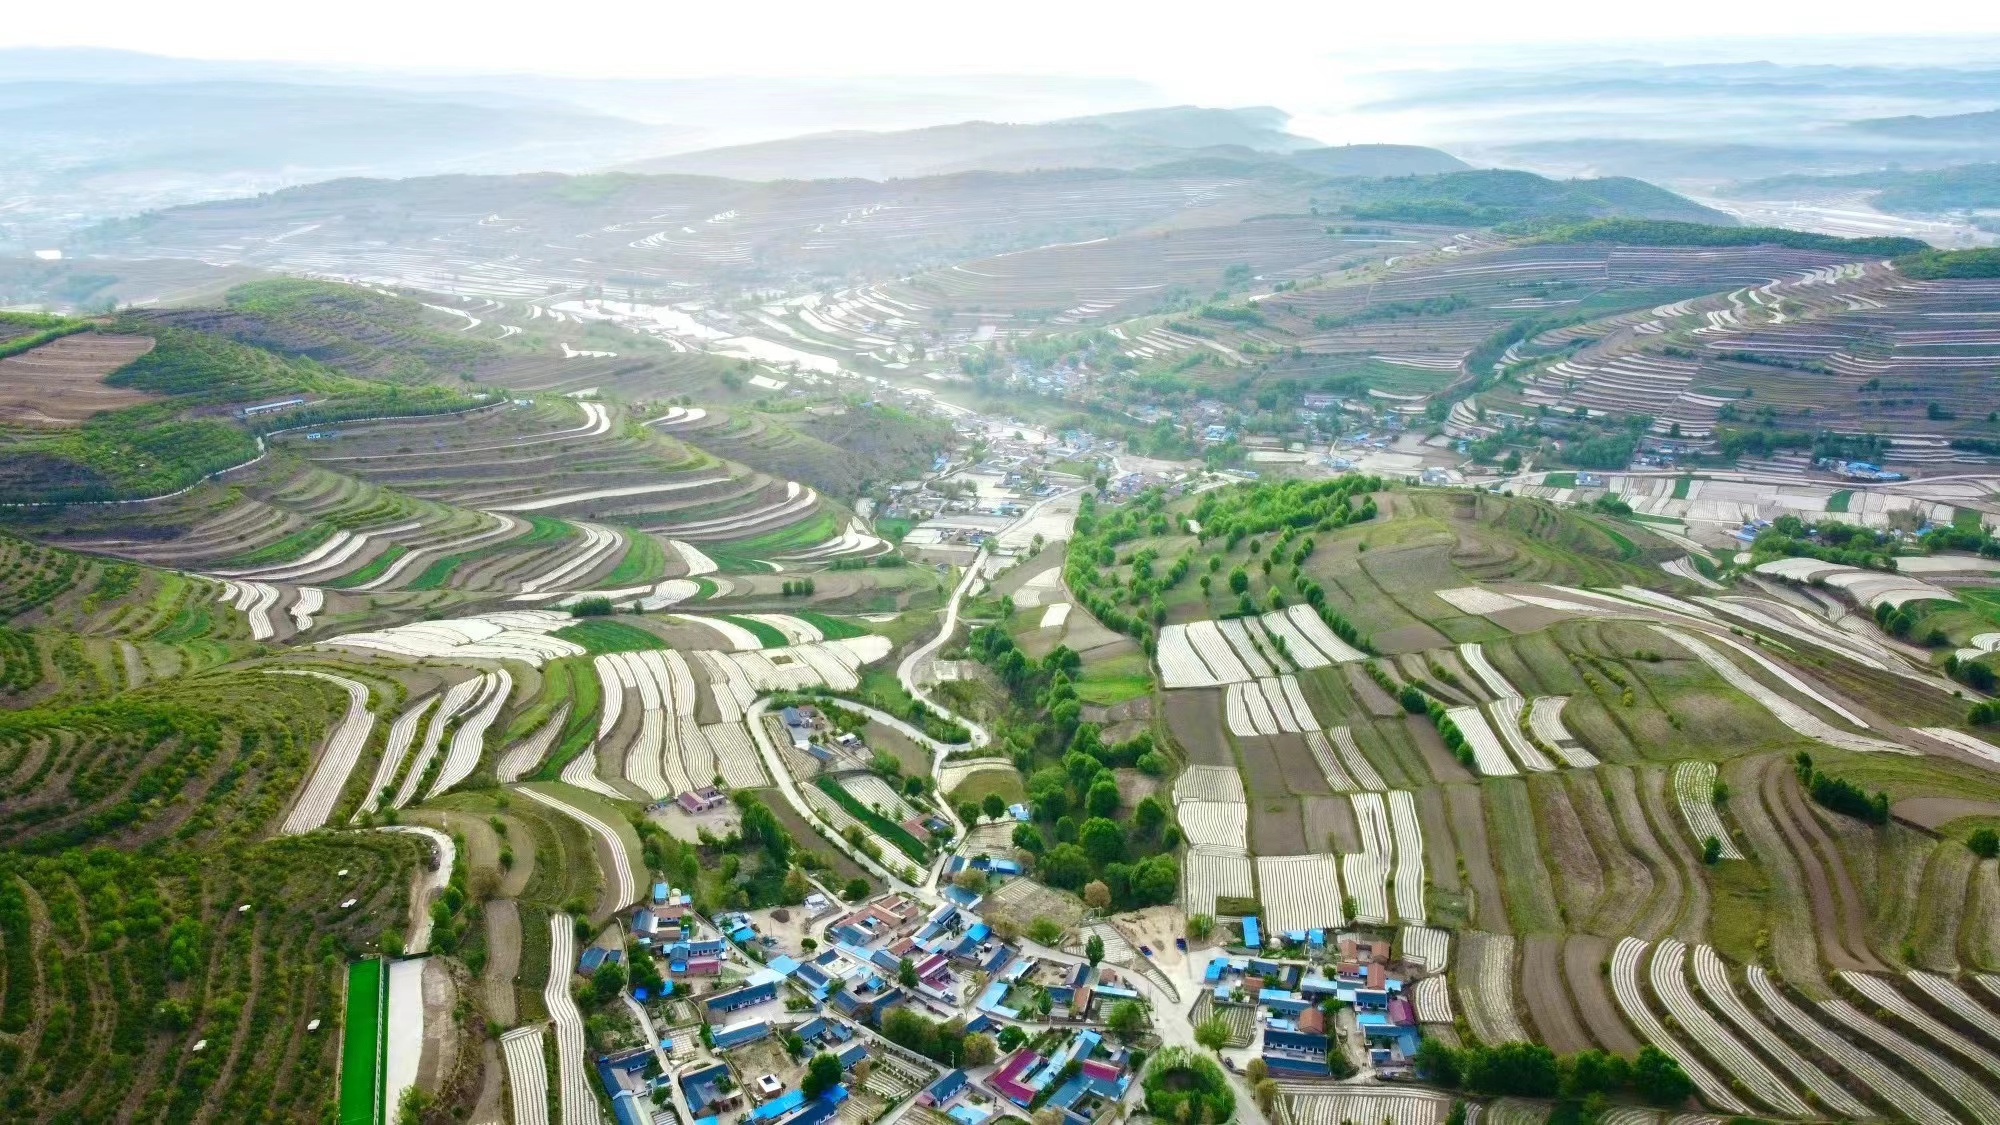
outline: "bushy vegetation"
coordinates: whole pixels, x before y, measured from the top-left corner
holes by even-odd
[[[128,317],[115,322],[111,330],[152,335],[157,346],[107,377],[105,383],[168,395],[166,400],[97,413],[75,428],[12,434],[0,447],[0,476],[33,501],[89,501],[170,492],[257,456],[257,436],[290,426],[373,416],[426,414],[466,408],[475,401],[455,389],[406,387],[365,381],[336,373],[306,359],[294,359],[199,332],[159,325]],[[241,420],[215,413],[189,415],[190,408],[239,407],[291,397],[309,397],[309,403]]]
[[[642,815],[634,815],[632,825],[639,837],[645,866],[694,896],[696,908],[708,914],[725,909],[741,910],[800,904],[812,888],[803,871],[832,872],[828,858],[798,843],[756,792],[738,791],[731,795],[741,817],[739,828],[719,838],[700,828],[697,842],[685,842]]]
[[[1781,516],[1767,529],[1759,534],[1751,544],[1753,559],[1759,562],[1778,557],[1807,557],[1870,569],[1894,570],[1892,554],[1895,542],[1891,536],[1854,524],[1828,520],[1807,524],[1795,515]]]
[[[1860,786],[1817,769],[1809,753],[1802,751],[1796,755],[1794,765],[1799,781],[1817,803],[1835,812],[1874,824],[1887,824],[1890,814],[1890,801],[1886,792],[1877,792],[1871,796]]]
[[[1681,221],[1607,218],[1587,222],[1550,225],[1537,231],[1536,242],[1612,243],[1621,245],[1715,247],[1772,245],[1794,249],[1819,250],[1870,257],[1907,254],[1928,249],[1920,240],[1896,237],[1845,238],[1783,228],[1726,226]]]
[[[1187,577],[1192,558],[1180,557],[1161,574],[1153,574],[1154,557],[1135,559],[1129,582],[1123,582],[1106,570],[1117,562],[1117,545],[1137,538],[1168,535],[1173,522],[1164,511],[1164,493],[1151,488],[1107,514],[1100,514],[1094,495],[1084,493],[1065,562],[1064,580],[1072,593],[1096,619],[1109,628],[1142,639],[1151,652],[1154,628],[1165,619],[1165,606],[1161,595]]]
[[[881,1019],[881,1033],[892,1042],[949,1067],[981,1065],[992,1062],[997,1052],[993,1037],[981,1033],[966,1033],[964,1020],[956,1018],[946,1021],[931,1020],[907,1005],[898,1005]]]
[[[2000,277],[2000,248],[1981,248],[1953,251],[1936,250],[1925,247],[1895,258],[1895,266],[1908,277],[1923,279],[1975,279]]]
[[[13,312],[0,312],[0,326],[25,329],[17,334],[0,336],[0,358],[21,354],[57,339],[90,329],[91,325],[86,321],[40,314]]]
[[[1492,1047],[1474,1044],[1456,1048],[1427,1037],[1419,1046],[1416,1062],[1420,1074],[1439,1084],[1485,1096],[1553,1098],[1595,1106],[1597,1113],[1586,1113],[1587,1119],[1600,1115],[1606,1098],[1629,1093],[1656,1105],[1679,1106],[1694,1094],[1694,1085],[1676,1060],[1650,1045],[1643,1047],[1634,1061],[1596,1049],[1561,1057],[1545,1045],[1517,1041]]]
[[[1160,1121],[1220,1123],[1230,1121],[1235,1109],[1235,1096],[1221,1067],[1214,1059],[1179,1046],[1169,1046],[1153,1056],[1146,1068],[1142,1080],[1147,1112]]]

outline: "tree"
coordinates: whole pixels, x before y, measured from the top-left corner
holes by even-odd
[[[1106,1018],[1107,1025],[1111,1031],[1128,1041],[1138,1038],[1146,1030],[1146,1019],[1144,1009],[1137,1001],[1125,999],[1112,1006]]]
[[[961,1049],[961,1065],[965,1067],[976,1067],[988,1065],[995,1061],[997,1054],[995,1039],[991,1036],[984,1033],[971,1033],[964,1038]]]
[[[1121,804],[1121,797],[1115,780],[1107,778],[1093,783],[1087,794],[1085,804],[1087,812],[1094,817],[1110,817],[1116,814]]]
[[[1113,896],[1109,887],[1102,879],[1087,883],[1083,890],[1083,897],[1087,905],[1094,909],[1102,910],[1107,908],[1111,905]]]
[[[1589,1049],[1568,1058],[1562,1085],[1562,1097],[1580,1099],[1595,1094],[1606,1094],[1618,1091],[1631,1082],[1631,1064],[1621,1056],[1611,1054],[1600,1049]]]
[[[1420,1040],[1414,1063],[1419,1074],[1442,1086],[1455,1087],[1463,1080],[1457,1051],[1447,1044],[1427,1036]]]
[[[1139,801],[1134,810],[1133,825],[1141,833],[1150,837],[1166,823],[1167,817],[1166,809],[1158,799],[1152,796],[1147,796]]]
[[[1045,916],[1037,916],[1030,922],[1027,933],[1030,939],[1039,944],[1047,946],[1056,946],[1061,940],[1065,929],[1059,922]]]
[[[897,972],[899,983],[908,988],[916,989],[918,982],[918,977],[914,963],[910,958],[904,957],[899,962]]]
[[[1098,965],[1103,959],[1105,952],[1104,942],[1099,934],[1092,933],[1086,943],[1085,951],[1088,962],[1093,966]]]
[[[1016,825],[1011,840],[1014,847],[1038,855],[1046,849],[1047,845],[1042,833],[1032,825],[1024,823]]]
[[[1215,1059],[1177,1046],[1164,1049],[1149,1061],[1142,1080],[1147,1110],[1156,1119],[1181,1125],[1209,1125],[1230,1120],[1234,1116],[1235,1100],[1228,1079]]]
[[[1719,838],[1710,835],[1703,841],[1703,863],[1712,866],[1718,863],[1723,856],[1723,845]]]
[[[1054,886],[1070,890],[1078,889],[1089,877],[1091,872],[1091,861],[1083,849],[1072,843],[1061,843],[1052,848],[1042,856],[1039,866],[1043,879]]]
[[[981,810],[988,819],[997,820],[1006,813],[1006,802],[998,793],[988,793],[981,801]]]
[[[1228,575],[1228,584],[1231,592],[1240,595],[1244,594],[1248,590],[1251,580],[1245,568],[1240,565],[1231,569]]]
[[[1983,859],[1992,859],[2000,855],[2000,834],[1990,827],[1975,829],[1968,838],[1967,845],[1974,854]]]
[[[1218,1052],[1229,1043],[1232,1036],[1231,1026],[1224,1020],[1219,1017],[1214,1017],[1194,1028],[1194,1038],[1199,1045]]]
[[[1026,1033],[1016,1025],[1008,1024],[999,1031],[996,1042],[1001,1051],[1012,1052],[1028,1039]]]
[[[957,804],[954,809],[960,821],[969,826],[977,824],[980,819],[981,811],[979,803],[975,801],[966,801]]]
[[[660,995],[664,988],[665,982],[650,952],[635,941],[629,944],[627,950],[627,961],[629,965],[629,981],[633,987],[646,989],[650,995]]]
[[[970,893],[983,895],[988,890],[989,882],[986,873],[973,868],[967,868],[957,874],[953,880],[955,886]]]
[[[1279,1091],[1275,1081],[1267,1078],[1253,1084],[1254,1095],[1260,1108],[1264,1113],[1269,1114],[1273,1109],[1276,1103]]]
[[[1262,1057],[1253,1057],[1245,1068],[1245,1075],[1247,1080],[1254,1084],[1263,1080],[1268,1076],[1269,1070],[1268,1065]]]
[[[812,889],[810,882],[801,868],[793,867],[787,873],[781,888],[781,901],[787,905],[796,905],[803,902]]]
[[[1686,1102],[1694,1093],[1694,1085],[1679,1063],[1654,1046],[1643,1046],[1632,1066],[1632,1085],[1642,1098],[1655,1104],[1672,1107]]]
[[[626,982],[626,972],[620,964],[606,962],[602,964],[593,972],[590,985],[590,997],[593,1003],[601,1005],[616,997],[624,987]]]
[[[420,1125],[425,1115],[432,1107],[434,1100],[432,1096],[413,1084],[403,1090],[396,1113],[396,1125]]]
[[[1186,923],[1186,935],[1190,940],[1198,943],[1207,941],[1213,933],[1214,919],[1212,915],[1203,913],[1189,916]]]
[[[800,1090],[807,1099],[815,1099],[840,1084],[843,1072],[839,1057],[829,1052],[822,1052],[815,1055],[808,1065],[806,1072],[800,1083]]]
[[[858,901],[867,897],[870,889],[868,882],[864,878],[857,877],[850,879],[843,887],[843,897],[850,901]]]
[[[1083,825],[1079,838],[1083,850],[1094,863],[1101,865],[1123,858],[1125,851],[1125,830],[1116,822],[1103,817],[1093,817]]]

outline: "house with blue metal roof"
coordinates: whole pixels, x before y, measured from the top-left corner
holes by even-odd
[[[722,1013],[764,1002],[776,998],[778,989],[778,978],[773,974],[771,979],[749,984],[737,989],[710,997],[705,1001],[704,1008],[710,1014]]]
[[[765,1020],[746,1020],[717,1029],[711,1029],[711,1036],[716,1050],[726,1050],[762,1039],[771,1033],[771,1024]]]
[[[964,1093],[969,1086],[970,1078],[963,1069],[954,1069],[945,1073],[919,1095],[917,1101],[920,1106],[939,1107],[947,1106],[955,1099]]]
[[[683,1076],[679,1079],[683,1094],[691,1111],[699,1115],[713,1106],[726,1105],[737,1097],[735,1092],[723,1093],[722,1086],[723,1080],[731,1077],[727,1064],[718,1062],[712,1065]]]
[[[1243,940],[1246,947],[1256,949],[1263,945],[1257,916],[1245,916],[1242,921]]]
[[[782,1095],[754,1108],[748,1116],[748,1120],[755,1122],[773,1121],[803,1106],[805,1099],[804,1091],[793,1088]]]

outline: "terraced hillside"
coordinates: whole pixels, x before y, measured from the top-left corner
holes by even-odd
[[[447,538],[450,521],[479,515],[287,458],[200,501],[234,519],[173,540],[95,543],[96,555],[0,536],[0,958],[0,1093],[12,1120],[323,1120],[335,1112],[346,1022],[371,1017],[352,1007],[345,965],[356,958],[431,956],[392,965],[424,980],[390,1016],[445,1030],[425,1041],[417,1081],[443,1114],[468,1115],[485,1082],[484,1027],[534,1024],[566,998],[569,961],[543,934],[573,935],[565,910],[604,920],[654,881],[723,867],[644,821],[642,806],[718,779],[743,793],[769,792],[777,760],[759,716],[772,692],[854,691],[895,643],[849,612],[911,605],[910,631],[941,601],[934,580],[912,568],[825,573],[806,610],[771,582],[723,576],[698,547],[661,539],[576,571],[627,570],[627,601],[668,588],[707,613],[635,612],[608,618],[512,607],[450,618],[442,607],[479,598],[473,571],[498,584],[564,543],[550,536],[496,558],[462,551],[457,586],[435,592],[346,593],[336,582],[389,552],[368,537],[383,524]],[[799,811],[797,857],[818,871],[851,843]],[[200,572],[111,559],[111,549],[152,550],[202,549]],[[743,894],[773,896],[789,872],[747,865]],[[736,901],[736,885],[716,874],[698,889],[705,911]],[[565,1073],[584,1066],[582,1036],[559,1039]]]
[[[1180,831],[1181,915],[1259,916],[1267,960],[1307,959],[1285,933],[1335,927],[1386,937],[1422,963],[1415,1007],[1426,1034],[1473,1053],[1525,1038],[1567,1058],[1596,1049],[1635,1060],[1644,1048],[1684,1074],[1694,1097],[1714,1111],[1793,1119],[1881,1116],[1983,1120],[2000,1011],[1983,982],[2000,964],[1990,940],[1992,861],[1967,848],[1970,832],[2000,813],[2000,748],[1927,664],[1898,654],[1885,661],[1806,627],[1765,631],[1791,615],[1768,589],[1745,583],[1725,593],[1660,565],[1686,553],[1634,521],[1484,492],[1395,487],[1354,477],[1227,486],[1177,500],[1145,493],[1122,507],[1086,507],[1056,597],[1072,603],[1058,628],[1075,635],[1082,614],[1133,632],[1152,654],[1146,748],[1172,747],[1178,774],[1157,797]],[[994,693],[1055,674],[975,636],[999,686],[946,693],[1021,748],[1034,731]],[[1039,607],[1006,623],[1021,649],[1071,661],[1041,638],[1052,627]],[[1118,774],[1132,752],[1091,720],[1077,742]],[[1065,831],[1040,805],[1068,798],[1043,770],[1020,779],[1038,807],[1036,831]],[[1083,890],[1053,843],[1035,867],[1043,883]],[[1117,657],[1085,652],[1060,683],[1092,684]],[[1473,1094],[1496,1092],[1483,1077],[1430,1071]],[[1196,981],[1209,953],[1198,950],[1184,970]],[[1158,962],[1171,977],[1184,960],[1169,951]]]

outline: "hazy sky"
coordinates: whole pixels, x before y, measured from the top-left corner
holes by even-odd
[[[1480,61],[1505,61],[1511,45],[1616,41],[1621,55],[1683,59],[1767,56],[1774,51],[1742,40],[1806,33],[1819,37],[1858,37],[1858,43],[1797,45],[1807,56],[1877,51],[1883,34],[1949,36],[1946,46],[2000,31],[2000,3],[1948,0],[1886,8],[1877,0],[1822,0],[1807,7],[1733,0],[1681,0],[1668,4],[1588,0],[1431,0],[1418,4],[1346,0],[1272,0],[1251,4],[1007,0],[1003,2],[767,0],[690,4],[680,0],[603,0],[573,4],[501,0],[443,3],[432,0],[350,0],[330,5],[271,4],[268,0],[97,0],[83,18],[66,4],[14,4],[0,27],[0,46],[102,46],[196,58],[284,60],[346,66],[538,72],[599,77],[687,77],[723,75],[1080,74],[1144,78],[1177,95],[1217,101],[1275,100],[1302,84],[1330,82],[1355,67],[1422,66],[1463,60],[1465,47],[1497,48]]]

